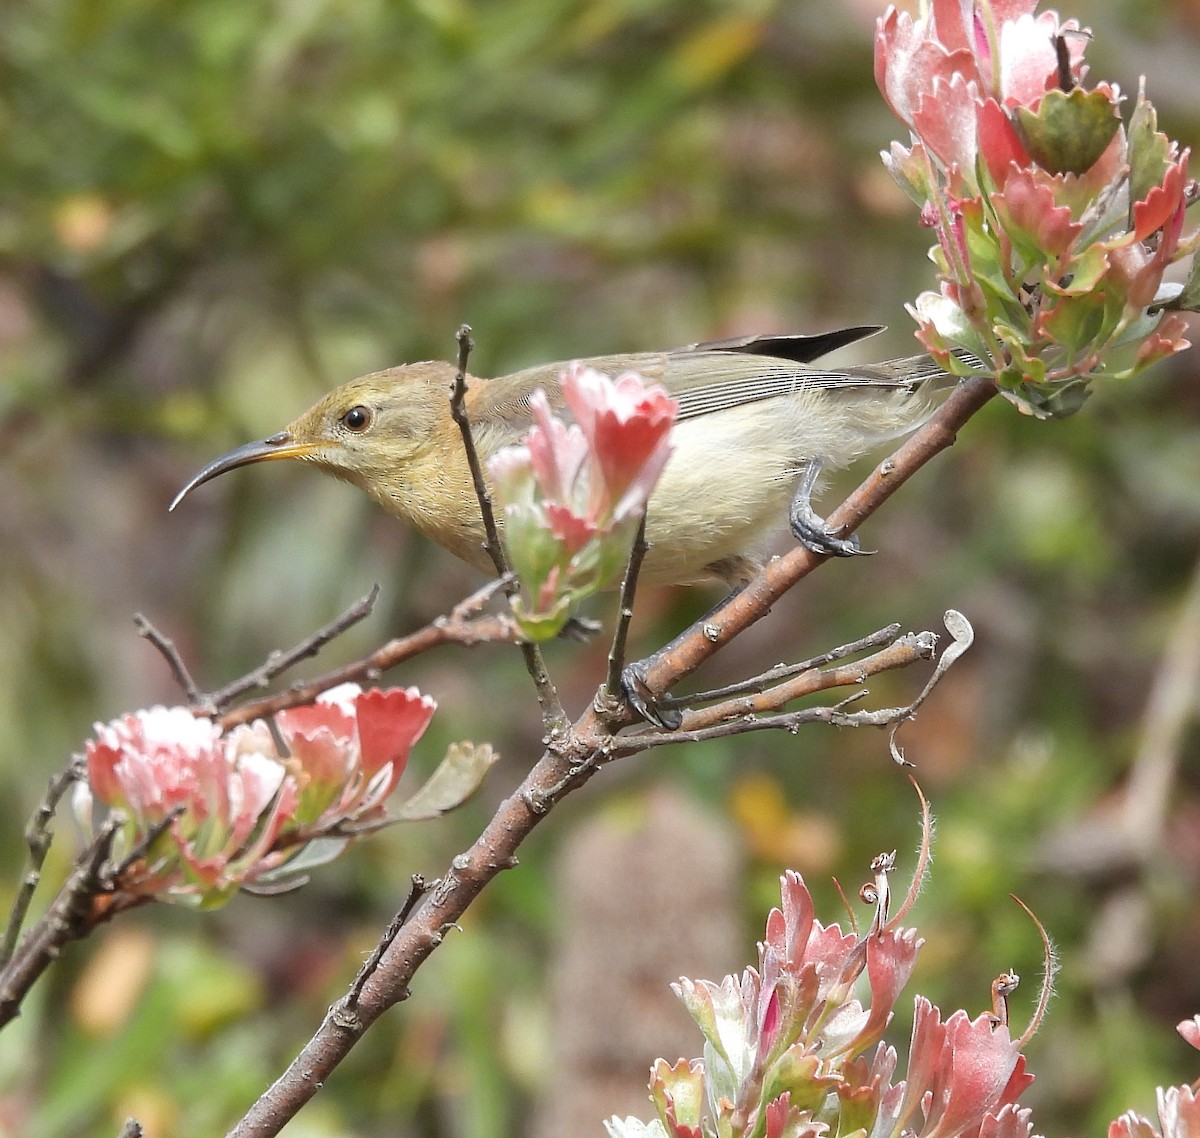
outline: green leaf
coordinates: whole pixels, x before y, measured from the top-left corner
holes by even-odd
[[[442,761],[424,785],[397,810],[391,816],[399,821],[413,821],[435,818],[461,805],[478,789],[487,773],[499,757],[488,743],[477,745],[467,741],[451,744]]]
[[[1039,419],[1059,419],[1067,417],[1079,410],[1090,393],[1089,381],[1085,377],[1049,384],[1026,383],[1014,388],[1001,387],[1000,394],[1012,403],[1023,413]]]
[[[840,1080],[835,1076],[821,1075],[821,1061],[816,1055],[806,1052],[807,1043],[801,1041],[789,1048],[769,1069],[764,1077],[762,1095],[763,1102],[772,1101],[785,1092],[790,1093],[791,1106],[800,1110],[817,1110],[837,1087]]]
[[[1170,142],[1167,136],[1157,130],[1157,117],[1155,108],[1145,97],[1144,89],[1139,89],[1138,98],[1133,110],[1128,130],[1129,194],[1130,209],[1136,203],[1144,200],[1152,189],[1161,184],[1170,162]]]
[[[1082,174],[1092,167],[1107,147],[1121,125],[1117,109],[1110,96],[1101,90],[1085,91],[1079,87],[1069,92],[1049,91],[1035,111],[1018,106],[1015,126],[1028,152],[1038,165],[1052,173]]]

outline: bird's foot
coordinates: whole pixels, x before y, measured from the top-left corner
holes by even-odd
[[[811,497],[823,465],[819,459],[812,459],[804,466],[795,490],[789,513],[790,528],[794,536],[810,551],[819,555],[847,557],[873,552],[863,550],[856,535],[842,537],[835,533],[823,518],[818,515],[811,504]]]
[[[844,557],[860,555],[868,555],[874,551],[862,549],[857,535],[851,535],[847,538],[839,537],[812,508],[808,503],[793,503],[789,516],[791,531],[798,541],[811,551],[819,555]]]
[[[683,720],[682,713],[675,708],[664,705],[663,697],[649,690],[646,679],[653,656],[649,660],[633,662],[625,666],[621,673],[621,688],[626,701],[644,720],[664,730],[673,731],[679,729]]]

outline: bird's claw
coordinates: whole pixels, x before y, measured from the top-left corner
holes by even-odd
[[[819,555],[845,557],[870,554],[875,551],[862,549],[857,535],[853,534],[845,538],[838,536],[817,513],[805,504],[793,503],[789,518],[791,531],[798,541],[812,552]]]
[[[659,696],[649,690],[646,679],[646,666],[644,662],[638,661],[625,666],[621,673],[621,690],[628,704],[645,720],[653,725],[665,730],[672,731],[676,730],[682,725],[683,717],[679,710],[661,705]]]

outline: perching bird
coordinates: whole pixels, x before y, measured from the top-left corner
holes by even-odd
[[[857,542],[833,535],[811,508],[809,498],[823,466],[843,467],[878,444],[916,429],[935,407],[934,390],[956,382],[925,354],[868,365],[816,367],[810,361],[881,330],[867,325],[818,334],[746,337],[657,352],[597,357],[579,362],[613,376],[631,370],[664,387],[679,402],[673,453],[647,506],[644,581],[686,584],[713,577],[735,587],[753,575],[786,518],[797,538],[816,552],[842,555],[857,552]],[[395,367],[354,379],[332,391],[278,434],[238,447],[203,467],[179,493],[171,509],[197,486],[227,471],[260,461],[295,457],[360,487],[383,508],[473,565],[490,570],[480,514],[458,426],[451,419],[449,395],[457,369],[451,363],[433,361]],[[567,365],[554,362],[491,380],[469,379],[466,406],[479,456],[484,462],[501,447],[521,443],[532,424],[529,396],[541,387],[558,413],[565,414],[558,378]]]

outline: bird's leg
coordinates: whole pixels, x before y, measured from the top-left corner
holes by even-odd
[[[670,698],[650,692],[645,679],[660,659],[672,651],[680,639],[687,635],[686,631],[665,646],[646,658],[626,665],[621,671],[620,684],[622,692],[630,706],[646,721],[664,730],[676,730],[682,725],[682,713]],[[733,587],[731,591],[701,617],[697,623],[704,623],[745,587],[745,580]]]
[[[851,556],[863,553],[856,534],[844,539],[833,533],[825,520],[818,515],[811,504],[811,496],[823,466],[821,459],[812,458],[806,462],[801,471],[789,512],[789,521],[793,535],[808,549],[817,554],[831,556]]]

